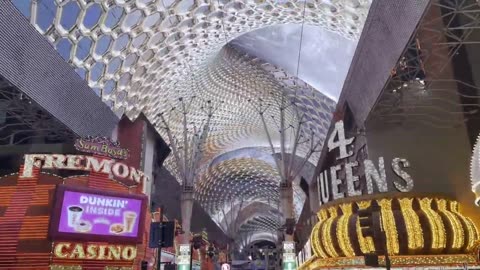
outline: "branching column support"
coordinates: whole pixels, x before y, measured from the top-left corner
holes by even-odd
[[[282,183],[280,187],[280,199],[281,207],[283,214],[285,218],[285,222],[289,219],[290,219],[294,218],[294,214],[293,207],[294,209],[293,198],[293,191],[292,184],[290,183]],[[286,241],[293,241],[293,235],[286,233],[285,232],[284,236]]]
[[[174,107],[168,113],[162,113],[158,115],[160,119],[160,127],[164,130],[167,135],[174,159],[175,166],[182,183],[181,206],[182,224],[182,228],[184,232],[182,239],[182,244],[188,244],[190,239],[191,231],[191,222],[194,200],[194,182],[199,163],[202,157],[202,147],[205,143],[210,129],[210,123],[214,113],[214,109],[212,105],[211,101],[207,101],[199,108],[206,116],[205,120],[201,123],[202,127],[197,127],[195,124],[188,121],[188,117],[191,111],[192,104],[195,97],[187,104],[183,98],[178,99],[179,103],[178,106]],[[175,112],[181,113],[181,121],[168,121]],[[173,132],[171,126],[177,124],[181,124],[181,131]]]
[[[182,224],[182,228],[184,232],[183,236],[181,240],[183,244],[185,244],[189,243],[191,232],[191,219],[193,210],[194,198],[194,191],[193,187],[185,186],[184,186],[182,191],[181,198],[181,206]]]
[[[280,187],[280,209],[283,215],[285,224],[290,220],[294,219],[293,186],[293,182],[300,176],[303,169],[309,160],[313,153],[319,152],[323,144],[323,139],[318,136],[313,130],[308,127],[307,116],[307,110],[303,110],[297,103],[296,95],[289,97],[286,91],[279,96],[272,96],[272,100],[276,103],[274,107],[260,98],[257,105],[250,100],[259,114],[265,131],[281,182]],[[274,144],[272,132],[278,132],[279,141],[277,145]],[[275,114],[279,112],[279,117],[271,116],[271,122],[267,122],[268,118],[266,118],[267,112]],[[306,149],[302,156],[298,156],[298,152],[299,148]],[[284,232],[285,239],[293,239],[293,236]],[[277,129],[268,126],[276,125]]]

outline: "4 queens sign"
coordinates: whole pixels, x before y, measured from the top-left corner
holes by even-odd
[[[408,192],[412,190],[414,185],[414,181],[410,175],[405,169],[410,167],[410,163],[406,158],[396,157],[391,160],[391,169],[395,176],[387,182],[387,176],[385,166],[385,161],[383,157],[379,157],[377,162],[367,159],[363,160],[362,165],[356,160],[334,165],[318,174],[315,179],[317,182],[320,204],[326,203],[330,201],[346,197],[357,196],[379,192],[389,192],[389,186],[401,192]],[[353,151],[349,150],[355,138],[346,138],[343,121],[338,121],[335,125],[334,129],[327,142],[329,152],[338,149],[337,161],[341,160],[345,160],[353,155]],[[353,172],[363,172],[363,175],[358,175]]]

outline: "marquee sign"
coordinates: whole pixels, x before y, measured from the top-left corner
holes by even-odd
[[[95,260],[102,260],[125,261],[134,261],[137,255],[137,250],[136,246],[132,246],[95,244],[87,243],[56,242],[54,246],[53,253],[56,258],[63,259]]]
[[[114,159],[109,159],[92,156],[76,155],[50,154],[26,154],[24,157],[24,168],[20,178],[27,178],[32,177],[33,168],[54,169],[77,170],[83,171],[100,172],[107,174],[112,174],[121,179],[126,179],[131,181],[137,185],[143,181],[148,181],[148,178],[145,173],[133,167],[129,166],[122,162],[118,162]]]
[[[96,137],[88,136],[90,137],[77,139],[74,146],[78,151],[95,154],[99,155],[106,156],[116,159],[121,159],[123,160],[129,158],[129,149],[121,148],[119,142],[113,141],[111,139],[104,137]]]
[[[146,196],[140,195],[118,193],[101,191],[85,188],[60,185],[56,191],[54,211],[52,217],[52,221],[50,225],[50,236],[54,239],[80,241],[94,239],[100,241],[126,243],[141,243],[143,236],[145,208],[146,208]]]
[[[365,195],[363,193],[372,194],[376,191],[380,192],[389,192],[386,174],[384,157],[379,157],[377,165],[373,160],[365,159],[361,165],[356,161],[335,165],[321,172],[317,177],[319,198],[320,198],[320,204],[346,197]],[[345,138],[345,134],[343,121],[337,121],[334,129],[328,140],[327,144],[329,153],[338,148],[339,155],[336,160],[344,160],[353,155],[353,151],[349,151],[348,147],[353,143],[355,138]],[[410,167],[409,161],[404,158],[394,158],[391,162],[391,168],[396,177],[393,179],[389,179],[396,190],[402,192],[408,192],[412,190],[414,185],[413,179],[404,169]],[[359,175],[354,173],[363,164],[364,171],[364,175]],[[364,176],[365,183],[360,183],[360,177]]]

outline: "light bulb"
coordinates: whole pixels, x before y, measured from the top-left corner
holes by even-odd
[[[480,145],[479,143],[480,139],[480,134],[475,144],[472,155],[471,162],[471,167],[470,176],[471,180],[472,190],[475,194],[475,201],[474,201],[477,206],[480,206]]]

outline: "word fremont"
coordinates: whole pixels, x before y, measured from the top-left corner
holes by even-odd
[[[32,177],[33,167],[48,169],[56,169],[75,170],[99,172],[107,174],[112,174],[119,178],[128,179],[136,183],[139,183],[143,181],[148,181],[148,177],[143,172],[116,160],[112,159],[107,159],[93,156],[75,155],[49,154],[27,154],[25,157],[24,168],[20,177],[25,178]]]

